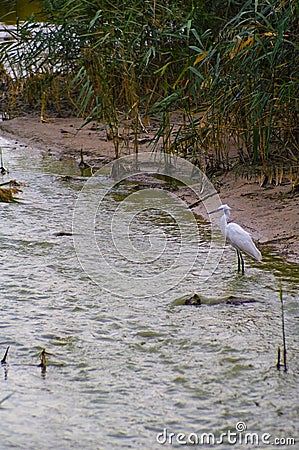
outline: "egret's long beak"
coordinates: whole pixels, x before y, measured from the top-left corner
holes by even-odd
[[[222,211],[222,208],[221,207],[217,208],[217,209],[210,212],[207,213],[210,214],[211,214]]]

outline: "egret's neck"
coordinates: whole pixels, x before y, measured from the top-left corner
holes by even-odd
[[[228,217],[226,213],[223,214],[220,220],[220,227],[222,234],[226,237],[227,218],[229,217],[229,211],[228,213]]]

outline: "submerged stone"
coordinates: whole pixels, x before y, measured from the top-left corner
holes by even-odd
[[[239,305],[256,302],[256,300],[252,298],[236,296],[232,295],[219,297],[208,298],[200,295],[196,293],[192,293],[183,296],[173,301],[171,305],[173,306],[188,305],[195,306],[206,305],[213,306],[222,304]]]
[[[193,294],[188,294],[177,299],[172,303],[173,306],[186,305],[200,306],[202,303],[202,298],[196,293],[191,293]]]

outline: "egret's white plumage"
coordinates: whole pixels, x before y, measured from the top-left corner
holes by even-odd
[[[209,214],[217,212],[224,211],[220,221],[220,228],[222,233],[225,237],[236,250],[238,258],[238,271],[240,271],[240,261],[242,264],[242,273],[244,273],[244,263],[241,251],[245,253],[259,261],[261,261],[262,257],[261,253],[257,248],[252,240],[251,235],[246,231],[239,225],[233,222],[227,223],[230,216],[230,209],[231,209],[228,205],[224,204]]]

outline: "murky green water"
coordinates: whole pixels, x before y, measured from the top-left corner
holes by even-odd
[[[27,19],[31,15],[34,13],[37,14],[41,11],[42,7],[41,6],[41,2],[38,0],[2,0],[0,7],[0,22],[3,22],[7,24],[15,24],[17,18],[22,21]]]
[[[214,275],[200,288],[208,303],[198,307],[172,305],[175,299],[186,293],[198,291],[199,285],[195,266],[182,282],[168,292],[153,297],[123,298],[110,293],[91,280],[79,264],[71,236],[55,236],[58,231],[70,231],[72,227],[72,212],[79,193],[85,182],[75,164],[59,162],[42,156],[38,151],[1,140],[0,146],[4,147],[4,161],[10,172],[2,180],[15,179],[25,183],[21,204],[0,204],[1,281],[0,288],[1,321],[0,328],[0,356],[10,344],[7,368],[1,366],[0,399],[13,393],[0,407],[0,430],[1,448],[78,449],[150,449],[181,447],[177,442],[188,438],[191,433],[212,433],[219,441],[221,433],[235,432],[237,422],[245,422],[248,433],[256,433],[259,448],[269,447],[262,439],[271,443],[276,438],[298,438],[298,291],[299,283],[298,266],[288,264],[265,252],[262,265],[247,260],[247,272],[243,278],[235,273],[235,254],[228,247]],[[172,220],[153,211],[148,212],[144,213],[134,225],[137,248],[154,224],[175,250],[179,234]],[[289,371],[285,373],[275,369],[277,348],[282,343],[278,281],[282,282],[285,307],[285,321]],[[109,196],[101,211],[103,216],[115,209],[123,198],[121,187]],[[208,249],[209,226],[199,222],[199,259]],[[257,300],[256,302],[233,305],[214,301],[229,295]],[[38,354],[44,347],[50,354],[46,374],[41,373]],[[238,442],[233,448],[254,448],[242,441],[244,434],[237,434]],[[148,269],[155,275],[161,269],[158,262]],[[78,180],[64,181],[63,175],[78,176]],[[182,253],[180,263],[188,264],[188,254]],[[232,446],[216,444],[214,448],[227,448]],[[105,185],[105,178],[98,183]]]

